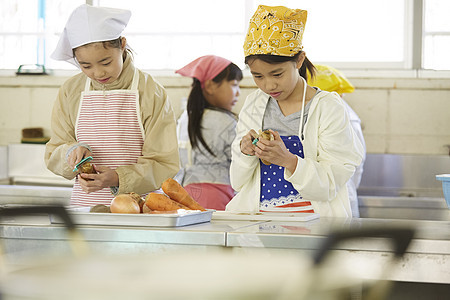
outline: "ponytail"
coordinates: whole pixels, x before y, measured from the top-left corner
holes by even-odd
[[[306,57],[299,71],[300,76],[304,78],[307,83],[308,81],[307,72],[309,72],[310,76],[311,80],[312,79],[314,78],[316,73],[316,69],[315,67],[310,60]]]
[[[187,102],[188,124],[188,133],[190,141],[192,148],[198,147],[200,142],[211,155],[215,156],[212,151],[205,142],[201,133],[201,123],[203,114],[205,109],[210,107],[209,103],[206,100],[203,93],[200,81],[194,77],[190,94],[189,94]]]
[[[203,94],[201,83],[198,79],[194,78],[191,90],[187,102],[188,124],[188,132],[191,145],[192,148],[198,148],[200,143],[211,155],[216,156],[207,144],[203,138],[201,124],[203,114],[205,109],[213,109],[234,115],[233,113],[221,108],[215,107],[209,104]],[[224,81],[242,80],[243,76],[242,70],[238,66],[231,62],[228,66],[212,79],[216,84]]]

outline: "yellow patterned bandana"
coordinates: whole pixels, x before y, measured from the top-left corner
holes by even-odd
[[[282,6],[269,6],[259,5],[257,10],[250,20],[249,29],[244,44],[244,52],[245,56],[260,54],[266,54],[284,56],[293,56],[302,50],[302,39],[307,17],[307,11],[298,9],[292,9]]]

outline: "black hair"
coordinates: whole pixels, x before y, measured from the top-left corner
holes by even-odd
[[[267,63],[274,64],[281,63],[289,61],[297,62],[302,50],[293,56],[283,56],[266,54],[262,54],[250,55],[245,57],[245,65],[255,59],[259,59]],[[313,79],[317,71],[315,67],[310,60],[306,57],[299,71],[300,76],[304,78],[306,82],[308,81],[307,74],[308,70]]]
[[[122,37],[119,37],[119,38],[112,40],[105,41],[101,41],[102,45],[103,45],[104,49],[113,48],[121,49],[122,41]],[[131,56],[133,56],[133,53],[131,49],[129,48],[125,48],[125,50],[123,54],[123,60],[127,59],[126,58],[128,53],[130,53]],[[75,52],[79,47],[72,49],[73,55],[74,59],[75,57]]]
[[[199,148],[199,142],[211,155],[216,156],[206,143],[202,135],[201,123],[204,111],[206,108],[220,110],[232,114],[232,113],[224,109],[212,106],[208,102],[204,96],[200,81],[194,77],[191,90],[187,102],[188,124],[188,132],[190,141],[192,148]],[[241,81],[243,77],[242,71],[238,66],[231,62],[225,69],[212,79],[215,83],[221,83],[225,80],[230,81],[234,80]]]

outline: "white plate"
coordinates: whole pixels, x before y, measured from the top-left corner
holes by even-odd
[[[308,221],[319,218],[319,213],[273,213],[269,212],[249,213],[243,213],[223,211],[214,211],[212,218],[214,220],[237,220],[260,221]]]

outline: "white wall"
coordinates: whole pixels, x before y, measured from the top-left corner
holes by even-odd
[[[356,88],[355,93],[344,95],[347,101],[362,119],[363,131],[366,141],[368,153],[415,154],[448,154],[448,148],[444,145],[450,145],[450,79],[432,78],[371,77],[367,79],[363,76],[348,76]],[[50,121],[52,106],[57,94],[58,88],[68,77],[50,76],[11,76],[0,76],[0,145],[5,145],[13,143],[20,143],[22,127],[44,127],[44,135],[51,136]],[[189,94],[191,79],[174,76],[163,75],[154,77],[166,87],[176,115],[180,115],[182,110],[181,99]],[[247,76],[241,83],[241,95],[240,100],[235,109],[237,113],[241,107],[246,96],[255,89],[252,79]]]

